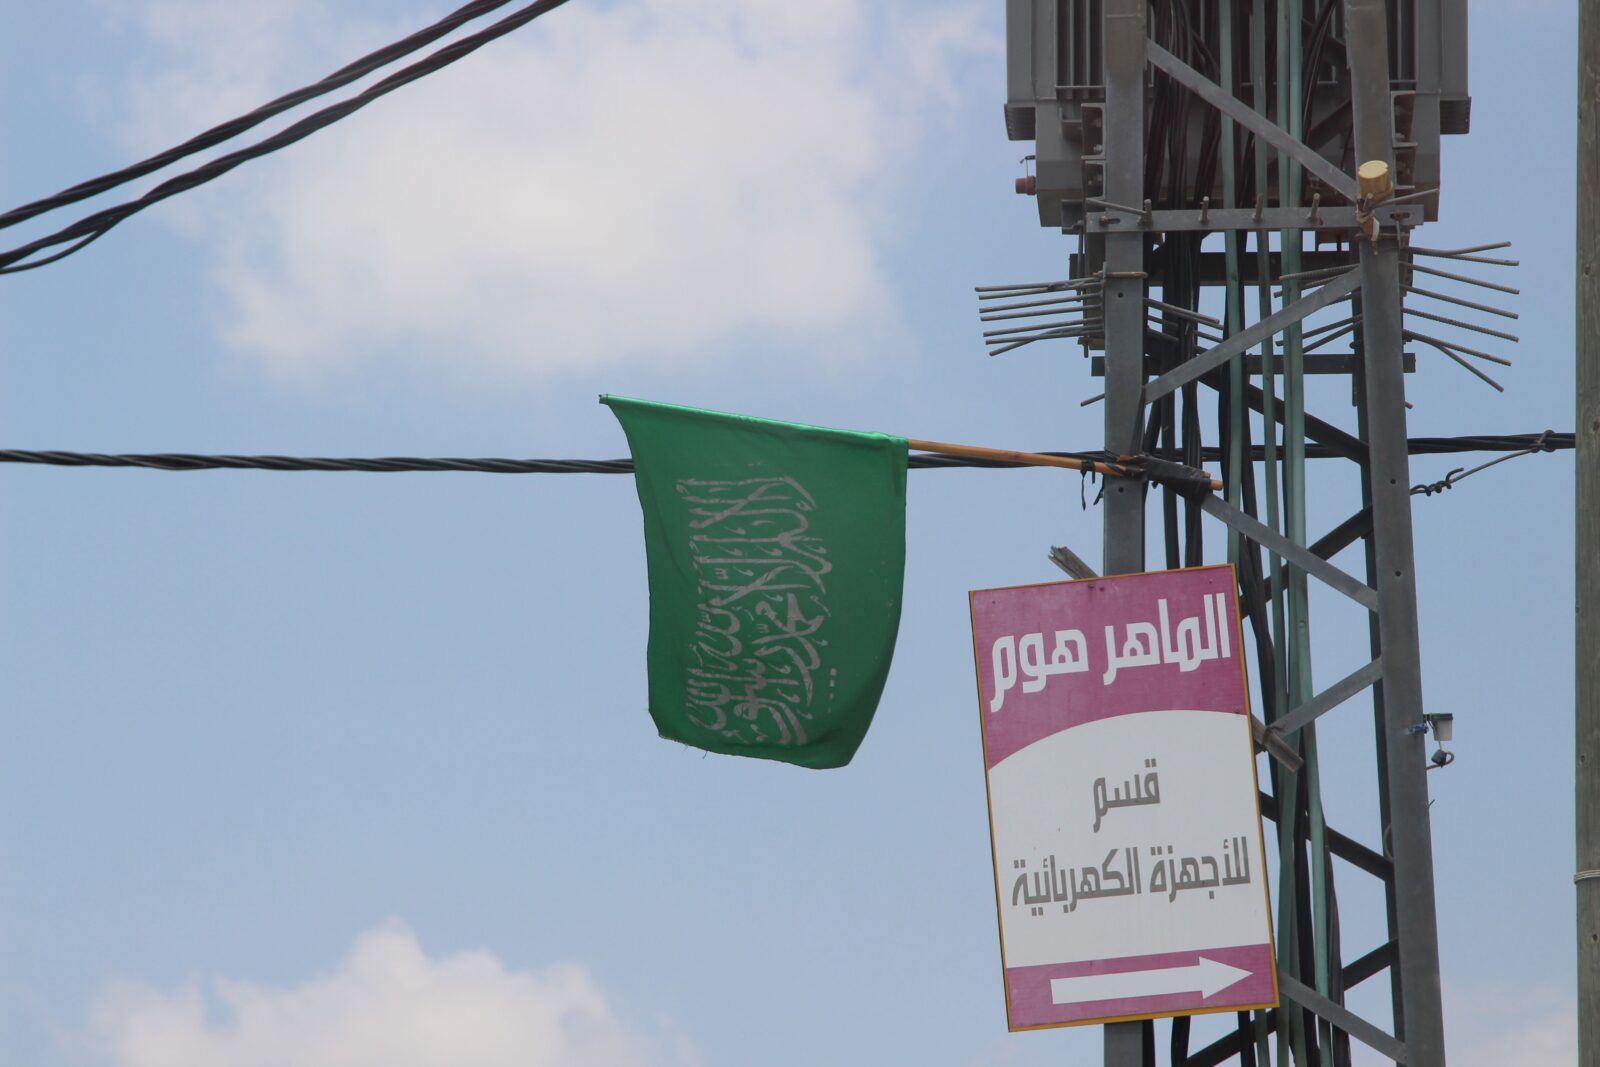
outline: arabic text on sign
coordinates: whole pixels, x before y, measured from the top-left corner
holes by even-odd
[[[1120,673],[1143,667],[1176,665],[1181,673],[1190,673],[1206,662],[1233,658],[1224,593],[1205,594],[1199,613],[1172,623],[1168,598],[1159,599],[1157,620],[1130,622],[1120,629],[1112,624],[1104,627],[1105,660],[1099,674],[1103,685],[1112,685]],[[1046,631],[1002,636],[993,641],[990,652],[994,691],[987,705],[991,713],[1002,711],[1007,693],[1020,683],[1022,693],[1043,692],[1052,676],[1093,672],[1088,640],[1080,629],[1062,629],[1051,632],[1050,652],[1046,655]]]

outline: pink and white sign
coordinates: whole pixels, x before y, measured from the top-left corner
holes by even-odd
[[[1009,1027],[1018,1029],[1272,1007],[1278,1000],[1256,780],[1233,569],[1223,566],[972,592],[971,600]]]

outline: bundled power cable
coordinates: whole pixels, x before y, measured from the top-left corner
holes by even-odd
[[[386,457],[349,458],[171,453],[109,454],[63,451],[0,450],[0,463],[73,467],[111,467],[187,471],[214,469],[387,473],[410,472],[464,472],[510,474],[559,473],[627,474],[634,470],[631,459],[552,459]],[[1508,458],[1539,451],[1567,450],[1574,448],[1574,434],[1548,431],[1538,434],[1411,438],[1408,451],[1417,455],[1471,452],[1505,452]],[[908,457],[912,469],[965,467],[1010,468],[1037,465],[1028,461],[921,453]],[[1140,459],[1150,480],[1184,485],[1195,469],[1172,462],[1184,456],[1164,455],[1158,448]],[[1100,451],[1042,452],[1036,455],[1094,463],[1116,462],[1119,458]],[[1201,462],[1217,462],[1222,458],[1220,450],[1209,446],[1198,453]]]
[[[161,183],[139,197],[96,212],[44,236],[0,252],[0,274],[33,269],[52,263],[81,250],[124,220],[154,204],[214,180],[246,162],[276,152],[357,111],[390,92],[452,64],[490,42],[563,5],[568,0],[537,0],[480,30],[451,42],[424,58],[399,69],[347,100],[322,108],[254,144],[223,155]],[[212,128],[175,147],[124,168],[75,185],[56,194],[0,214],[0,228],[10,227],[52,210],[104,193],[208,148],[215,147],[284,112],[371,74],[505,4],[510,0],[475,0],[426,28],[360,58],[315,83],[279,97],[249,113]]]

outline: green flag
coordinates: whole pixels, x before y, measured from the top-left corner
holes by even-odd
[[[648,659],[649,708],[661,736],[714,752],[773,759],[813,768],[847,765],[868,729],[889,669],[900,615],[903,578],[907,441],[902,438],[821,428],[604,395],[628,437],[644,519],[650,600]]]

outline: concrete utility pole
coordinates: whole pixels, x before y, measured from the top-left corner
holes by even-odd
[[[1600,1064],[1600,560],[1595,557],[1600,541],[1600,196],[1595,185],[1600,171],[1600,0],[1579,0],[1576,250],[1576,488],[1575,499],[1576,655],[1575,760],[1576,886],[1579,1063]]]

